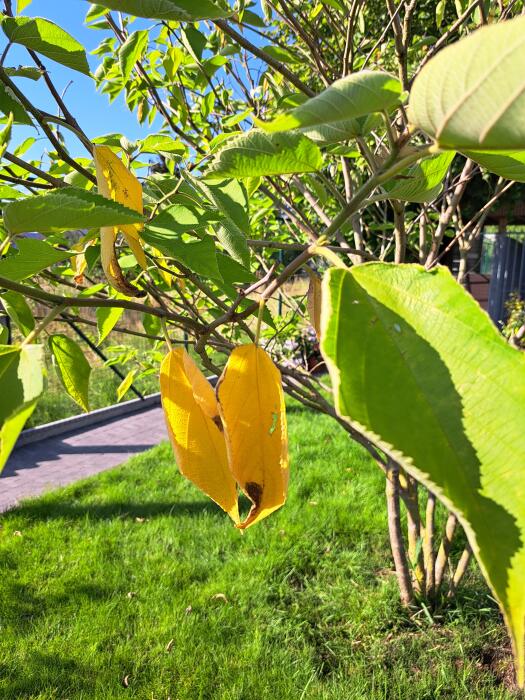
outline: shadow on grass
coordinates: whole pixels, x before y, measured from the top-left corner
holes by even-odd
[[[222,515],[221,509],[211,501],[186,502],[156,501],[135,502],[129,501],[114,501],[106,503],[81,504],[64,500],[59,502],[31,501],[22,504],[10,513],[27,518],[32,521],[41,520],[63,519],[68,520],[82,520],[86,519],[99,520],[146,518],[147,519],[166,516],[198,516],[204,513]]]
[[[30,663],[15,667],[5,663],[0,663],[0,689],[1,697],[12,700],[19,698],[34,698],[35,688],[43,689],[47,686],[51,688],[63,682],[65,678],[70,678],[70,688],[74,689],[75,697],[79,697],[78,692],[82,693],[82,697],[89,697],[93,690],[93,671],[86,665],[81,664],[76,660],[53,654],[46,654],[35,651],[31,654]],[[61,686],[61,697],[70,697],[68,688]]]

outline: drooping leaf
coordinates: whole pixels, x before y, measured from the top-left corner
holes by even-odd
[[[185,350],[180,347],[169,352],[162,362],[160,373],[160,387],[162,403],[169,435],[179,469],[182,474],[219,505],[237,524],[239,520],[236,483],[229,469],[225,441],[214,391],[202,373]]]
[[[11,113],[8,118],[7,122],[3,128],[0,132],[0,158],[3,156],[9,144],[11,138],[13,121],[13,114]]]
[[[84,48],[81,44],[59,26],[48,20],[40,17],[39,18],[20,17],[3,17],[1,27],[10,41],[22,45],[55,61],[72,69],[88,75],[90,71]]]
[[[307,307],[310,323],[314,329],[318,338],[320,338],[321,328],[321,318],[322,290],[321,279],[318,274],[309,268],[305,268],[308,272],[310,280],[307,295]]]
[[[35,323],[32,312],[24,296],[16,292],[10,291],[6,291],[1,293],[1,300],[5,310],[12,321],[16,324],[23,335],[26,336],[34,329]]]
[[[8,345],[0,347],[0,385],[3,389],[0,393],[0,472],[2,471],[24,425],[34,410],[37,401],[43,390],[43,358],[42,345],[29,345],[21,347]]]
[[[287,131],[301,128],[322,126],[335,122],[359,118],[373,113],[391,109],[401,103],[402,86],[395,77],[381,71],[364,70],[349,75],[336,81],[322,92],[290,111],[279,116],[271,122],[256,122],[260,126],[269,132]]]
[[[99,337],[98,338],[98,345],[100,345],[113,329],[120,319],[124,311],[122,308],[114,307],[99,307],[96,311],[97,325]]]
[[[35,81],[40,79],[42,76],[42,71],[38,68],[34,66],[19,66],[17,67],[7,67],[4,69],[6,73],[10,77],[21,77],[33,80]]]
[[[141,59],[148,44],[149,33],[145,30],[138,30],[130,34],[119,50],[119,62],[122,74],[127,81],[137,61]]]
[[[49,346],[56,363],[57,372],[62,384],[69,395],[84,411],[89,411],[89,382],[91,367],[79,345],[71,338],[63,334],[52,334],[49,339]]]
[[[321,169],[323,162],[323,158],[318,146],[298,132],[288,133],[269,134],[258,130],[252,130],[246,133],[228,140],[208,169],[207,174],[214,177],[248,178],[269,175],[314,172]]]
[[[67,187],[41,195],[16,200],[4,206],[3,212],[5,226],[12,234],[38,231],[43,233],[58,230],[71,230],[130,224],[144,221],[141,214],[109,200],[95,193],[71,187]]]
[[[97,185],[100,193],[105,198],[126,206],[142,215],[143,211],[142,187],[139,181],[124,165],[108,146],[102,145],[93,145],[93,155],[96,169]],[[142,223],[109,227],[101,226],[101,261],[104,272],[110,284],[119,292],[128,296],[134,296],[139,294],[139,290],[126,279],[119,264],[115,248],[116,237],[118,230],[122,232],[136,259],[143,269],[147,269],[147,263],[139,233],[143,227]]]
[[[395,266],[378,262],[356,266],[350,271],[334,269],[327,273],[323,284],[322,349],[332,377],[337,412],[439,497],[459,517],[482,570],[501,607],[513,641],[520,686],[524,681],[525,583],[525,432],[525,355],[509,346],[471,296],[456,282],[444,267],[428,272],[416,265]]]
[[[137,372],[136,368],[129,371],[120,384],[117,389],[117,402],[120,402],[124,397],[131,387]]]
[[[36,274],[56,263],[64,261],[72,255],[69,251],[58,250],[42,240],[30,238],[21,238],[16,240],[16,252],[13,248],[14,253],[0,260],[0,276],[15,281],[23,280]]]
[[[110,9],[128,13],[138,17],[165,20],[176,20],[186,22],[207,19],[215,19],[227,17],[233,13],[224,0],[101,0],[98,4]]]
[[[217,395],[227,446],[230,469],[238,484],[253,504],[247,518],[237,526],[243,529],[252,525],[282,506],[286,499],[289,473],[288,467],[287,429],[284,398],[280,374],[268,354],[252,343],[233,349],[217,387]]]
[[[428,202],[433,200],[441,193],[443,181],[455,155],[455,151],[445,151],[413,165],[392,180],[382,185],[390,198],[410,202]]]
[[[474,32],[466,38],[452,44],[441,51],[425,65],[414,82],[410,96],[408,111],[410,122],[427,133],[442,147],[458,150],[520,150],[525,148],[525,77],[523,71],[516,68],[525,64],[525,17],[519,17],[512,20],[488,25]]]

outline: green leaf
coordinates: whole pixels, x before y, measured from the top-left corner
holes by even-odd
[[[189,22],[206,19],[216,19],[230,16],[233,12],[223,0],[106,0],[102,0],[98,4],[110,9],[128,13],[135,16],[153,19],[185,21]]]
[[[17,14],[20,14],[27,7],[31,4],[32,0],[17,0]]]
[[[10,88],[0,82],[0,112],[6,116],[12,113],[15,121],[17,123],[28,125],[32,125],[33,123],[30,117],[18,99],[10,89]]]
[[[156,154],[160,153],[175,154],[184,154],[186,149],[179,139],[177,140],[167,135],[159,134],[154,134],[146,137],[146,138],[139,142],[140,151],[143,153],[149,153]]]
[[[144,219],[142,215],[96,193],[72,187],[68,187],[49,192],[45,194],[17,200],[6,205],[3,210],[5,227],[13,234],[28,232],[50,232],[58,230],[73,230],[85,228],[97,228],[105,226],[114,226],[142,222]]]
[[[114,307],[99,307],[96,311],[97,325],[99,337],[98,338],[98,345],[100,345],[113,329],[121,317],[124,311],[122,308]]]
[[[525,65],[525,16],[511,20],[486,26],[474,32],[467,37],[445,48],[429,61],[414,81],[409,101],[408,112],[410,122],[427,133],[442,147],[461,151],[468,149],[485,151],[500,150],[521,150],[525,148],[525,73],[516,67]]]
[[[12,291],[6,291],[1,293],[1,298],[5,311],[11,319],[18,327],[25,337],[35,328],[35,323],[32,312],[23,295]]]
[[[65,389],[71,398],[85,411],[89,411],[89,380],[91,371],[91,367],[81,348],[74,340],[63,334],[55,334],[49,337],[49,346],[54,358],[59,378]]]
[[[117,399],[119,403],[122,400],[130,388],[138,370],[134,369],[130,370],[117,389]]]
[[[217,263],[215,245],[211,236],[205,234],[202,240],[187,242],[182,241],[176,227],[176,221],[173,229],[164,226],[147,226],[141,234],[144,241],[162,252],[166,255],[174,258],[197,274],[214,279],[222,279]],[[166,211],[173,211],[173,207]],[[159,217],[151,223],[156,222]]]
[[[20,66],[18,67],[7,67],[4,69],[6,73],[9,77],[21,77],[33,80],[35,81],[40,79],[42,76],[42,72],[39,68],[31,66]]]
[[[148,44],[149,33],[145,30],[139,30],[131,33],[119,49],[119,62],[121,70],[125,80],[128,80],[137,61],[141,59]]]
[[[90,71],[84,47],[69,34],[56,24],[44,18],[14,17],[3,17],[2,26],[4,32],[10,41],[24,46],[74,70],[89,75]]]
[[[24,425],[34,410],[38,398],[43,390],[43,358],[42,345],[30,345],[23,347],[7,346],[0,346],[0,384],[2,388],[0,395],[0,471],[2,470],[9,456]]]
[[[13,114],[11,113],[8,118],[7,122],[4,128],[0,132],[0,158],[3,156],[9,144],[11,137],[13,121]]]
[[[215,231],[217,238],[227,252],[242,265],[249,266],[250,252],[246,241],[246,237],[250,230],[250,223],[248,211],[249,204],[246,189],[243,183],[237,180],[225,180],[219,183],[207,184],[202,181],[192,180],[195,184],[214,206],[225,216],[220,225]]]
[[[306,137],[298,133],[274,134],[268,134],[258,130],[252,130],[244,134],[228,140],[224,148],[219,152],[207,171],[207,175],[221,177],[243,178],[260,176],[309,172],[313,172],[321,169],[323,164],[323,157],[318,147]]]
[[[273,132],[325,125],[330,123],[362,117],[371,113],[389,110],[401,102],[402,87],[398,80],[385,72],[365,70],[347,76],[335,82],[318,95],[310,99],[303,104],[267,123],[259,122],[256,123],[267,131]]]
[[[210,223],[219,221],[222,217],[218,216],[216,212],[194,205],[188,204],[174,204],[163,211],[150,222],[146,227],[149,232],[163,236],[173,237],[174,235],[179,236],[184,233],[195,231],[204,231]]]
[[[42,240],[31,238],[21,238],[16,240],[17,252],[0,260],[0,276],[15,281],[19,281],[32,276],[51,266],[56,263],[61,262],[70,257],[73,253],[66,251],[58,250]]]
[[[509,346],[472,297],[454,279],[444,267],[427,272],[421,266],[372,263],[354,267],[351,271],[331,269],[323,283],[322,350],[330,371],[338,413],[434,493],[459,517],[483,572],[502,609],[513,641],[520,685],[524,682],[525,589],[525,380],[525,355]]]
[[[149,335],[154,336],[159,336],[161,329],[161,321],[159,317],[148,313],[143,313],[142,324],[145,332]]]
[[[316,143],[323,145],[327,145],[347,141],[361,136],[365,136],[380,125],[382,120],[380,116],[376,114],[372,114],[359,118],[339,121],[328,124],[319,125],[315,127],[307,127],[301,130],[303,134]]]
[[[525,182],[525,150],[516,151],[487,152],[464,150],[464,155],[470,158],[491,172],[496,174],[504,178],[518,182]]]
[[[431,202],[442,192],[442,183],[455,155],[454,151],[448,151],[436,155],[413,165],[389,182],[382,185],[390,198],[410,202]]]

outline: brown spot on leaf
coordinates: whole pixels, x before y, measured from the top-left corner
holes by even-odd
[[[262,498],[263,492],[263,487],[259,484],[255,482],[247,482],[245,488],[248,496],[254,505],[254,509],[259,508]]]
[[[213,421],[221,433],[222,432],[224,431],[222,421],[219,415],[217,415],[213,417]]]

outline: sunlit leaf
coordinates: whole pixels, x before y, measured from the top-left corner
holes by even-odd
[[[19,281],[32,276],[50,267],[54,264],[65,260],[71,256],[71,252],[58,250],[42,240],[30,238],[21,238],[16,240],[16,249],[12,248],[14,253],[0,260],[0,277],[4,277],[13,281]]]
[[[236,523],[239,521],[236,484],[228,465],[226,446],[214,391],[202,373],[185,350],[180,347],[169,352],[162,362],[160,376],[160,386],[163,409],[171,442],[180,472],[220,506]]]
[[[335,122],[359,118],[373,113],[392,109],[401,102],[402,89],[399,80],[389,74],[379,71],[363,70],[339,79],[318,95],[308,100],[301,105],[269,122],[256,121],[258,125],[268,131],[275,132],[310,127],[322,126]]]
[[[49,339],[49,346],[55,361],[58,375],[63,386],[69,395],[84,411],[89,411],[89,382],[91,367],[79,345],[71,338],[63,334],[52,334]]]
[[[428,272],[419,266],[372,263],[346,270],[331,269],[323,282],[322,350],[332,377],[337,412],[438,496],[459,517],[482,570],[501,607],[513,641],[520,686],[524,680],[525,591],[525,431],[525,355],[509,346],[476,302],[443,267]]]
[[[424,131],[441,146],[457,150],[520,150],[525,148],[525,73],[517,67],[525,65],[525,17],[519,17],[512,20],[488,25],[476,31],[466,38],[452,44],[441,51],[429,61],[414,81],[409,100],[408,113],[411,123]]]
[[[455,155],[454,151],[447,151],[421,161],[411,166],[393,179],[383,185],[390,198],[410,202],[428,202],[433,200],[441,193],[444,179]]]
[[[11,319],[18,327],[22,334],[26,336],[34,329],[35,323],[32,312],[24,296],[16,292],[10,291],[6,291],[1,293],[1,301],[6,312]]]
[[[137,373],[137,369],[131,369],[127,374],[117,388],[117,401],[120,402],[124,397],[131,387],[133,383],[135,377]]]
[[[318,338],[320,338],[321,326],[321,315],[322,291],[321,278],[314,271],[309,268],[307,268],[310,279],[307,295],[307,307],[310,323],[314,329]]]
[[[42,345],[29,345],[21,347],[8,345],[0,347],[0,384],[2,388],[0,395],[0,471],[2,470],[13,448],[24,425],[34,410],[37,401],[43,390],[43,358]]]
[[[190,22],[205,19],[215,19],[230,16],[233,12],[223,0],[100,0],[97,4],[110,9],[128,13],[140,17],[164,20],[176,20]]]
[[[288,484],[288,455],[286,414],[280,373],[267,353],[252,343],[233,349],[217,387],[220,414],[224,427],[230,468],[238,484],[253,504],[249,514],[239,527],[244,529],[264,518],[283,505],[286,499]]]
[[[99,307],[96,311],[97,325],[99,337],[98,338],[98,345],[100,345],[113,329],[120,319],[123,313],[123,309],[116,307]]]
[[[38,231],[43,233],[58,230],[76,230],[82,228],[97,228],[102,226],[131,224],[144,221],[141,214],[109,200],[96,193],[72,187],[67,187],[41,195],[16,200],[4,206],[3,212],[5,226],[12,234]]]
[[[89,75],[89,68],[84,47],[69,34],[60,27],[47,19],[38,17],[34,18],[24,17],[3,17],[1,24],[3,31],[11,42],[20,44],[53,60],[72,69]]]
[[[208,169],[207,174],[214,177],[223,177],[242,178],[294,173],[313,172],[321,169],[323,162],[323,158],[318,146],[304,136],[296,132],[289,133],[268,134],[259,130],[252,130],[244,134],[228,140]]]

